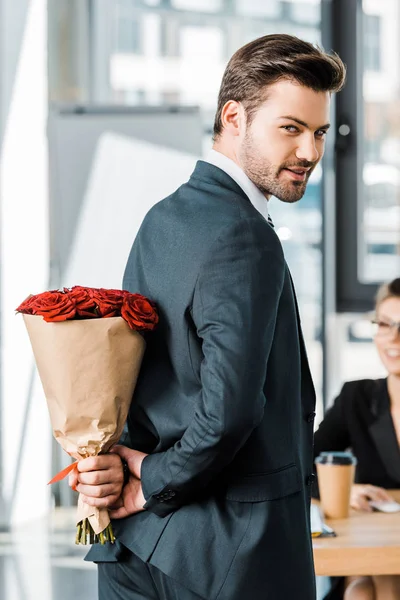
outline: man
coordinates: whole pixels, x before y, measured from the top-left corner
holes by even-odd
[[[157,303],[161,315],[158,329],[150,339],[128,420],[131,447],[117,446],[112,454],[80,461],[77,488],[90,505],[109,507],[118,541],[115,546],[93,547],[87,559],[99,562],[99,593],[102,600],[166,599],[193,600],[313,600],[315,593],[309,513],[315,397],[304,346],[294,291],[279,239],[269,221],[267,203],[271,194],[288,203],[301,200],[311,173],[321,159],[329,123],[330,94],[342,88],[346,68],[336,55],[331,56],[303,41],[288,35],[269,35],[253,41],[236,52],[226,68],[219,95],[213,149],[207,161],[199,161],[189,181],[149,211],[134,242],[124,276],[124,288],[147,295]],[[131,477],[124,487],[120,457],[127,462]]]

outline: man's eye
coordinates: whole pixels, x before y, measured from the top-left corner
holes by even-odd
[[[322,138],[326,136],[327,132],[326,130],[318,130],[315,132],[315,136],[319,138]]]
[[[295,133],[299,131],[297,127],[292,125],[287,125],[282,128],[291,133]]]
[[[390,324],[386,322],[380,321],[378,323],[379,328],[383,329],[387,329],[390,328]]]

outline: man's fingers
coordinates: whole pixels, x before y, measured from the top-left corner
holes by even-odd
[[[124,503],[121,497],[119,497],[117,501],[111,506],[110,505],[109,510],[116,510],[124,506]]]
[[[139,479],[141,475],[141,468],[142,462],[147,455],[140,451],[131,449],[125,446],[120,445],[116,445],[109,451],[112,453],[127,461],[130,472],[132,474]]]
[[[110,469],[106,470],[96,471],[83,472],[79,473],[78,478],[79,482],[83,484],[95,486],[100,485],[104,485],[110,483],[122,483],[123,479],[123,474],[122,469],[120,463],[117,469]]]
[[[125,460],[128,461],[129,459],[132,455],[132,449],[122,445],[115,445],[110,451],[110,453],[116,454]]]
[[[83,495],[80,496],[83,502],[91,506],[98,508],[108,508],[116,503],[117,495],[114,495],[100,498]]]
[[[86,485],[81,483],[77,484],[77,491],[82,494],[89,497],[94,498],[104,498],[108,497],[113,496],[114,498],[118,496],[121,490],[121,486],[117,486],[111,483],[99,486]]]
[[[129,516],[129,514],[127,510],[124,506],[121,507],[115,510],[111,509],[109,509],[109,512],[110,518],[115,519],[125,518],[125,517]]]
[[[76,487],[78,483],[78,474],[75,468],[69,475],[69,477],[68,482],[70,487],[75,491],[76,491]]]
[[[110,453],[107,454],[90,457],[80,460],[77,464],[77,468],[79,472],[84,472],[106,470],[118,466],[118,460],[116,456]]]

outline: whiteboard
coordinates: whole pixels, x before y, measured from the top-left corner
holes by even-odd
[[[123,274],[130,248],[145,215],[154,204],[171,193],[190,177],[197,158],[190,154],[176,151],[138,140],[109,133],[104,133],[99,140],[87,188],[77,222],[68,260],[61,278],[61,284],[69,287],[73,285],[84,285],[92,287],[121,288]]]
[[[71,275],[71,260],[84,229],[91,220],[92,228],[99,219],[99,206],[103,210],[107,204],[108,215],[107,228],[100,230],[100,221],[97,232],[106,245],[110,238],[115,240],[130,210],[137,216],[143,212],[143,207],[163,198],[187,178],[188,164],[194,166],[196,158],[201,156],[203,129],[199,108],[195,107],[53,106],[50,111],[48,120],[50,207],[50,259],[51,285],[58,288],[65,279],[67,267]],[[82,262],[86,264],[87,256],[82,255]]]

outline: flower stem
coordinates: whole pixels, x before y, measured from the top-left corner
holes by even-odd
[[[95,534],[89,520],[86,518],[78,523],[76,533],[75,543],[78,545],[86,545],[99,543],[103,545],[106,543],[114,543],[116,539],[113,531],[111,523],[101,532],[99,534]]]

